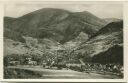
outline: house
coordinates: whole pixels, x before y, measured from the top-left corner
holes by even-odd
[[[20,65],[20,61],[11,61],[10,60],[9,65],[17,66],[15,65]]]

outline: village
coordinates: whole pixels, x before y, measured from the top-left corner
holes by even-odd
[[[63,57],[57,57],[53,59],[54,58],[49,59],[51,58],[44,59],[43,62],[42,60],[40,64],[39,60],[40,62],[39,58],[38,61],[33,59],[33,57],[25,57],[24,60],[17,60],[11,57],[12,58],[8,58],[9,61],[8,62],[6,65],[6,67],[26,68],[27,67],[28,69],[28,67],[32,68],[31,67],[36,69],[36,67],[39,67],[43,69],[58,70],[71,70],[79,72],[83,72],[88,74],[93,73],[106,74],[110,74],[115,75],[122,78],[123,76],[123,66],[119,64],[114,64],[110,63],[104,64],[99,63],[83,62],[82,58],[80,58],[78,59],[78,63],[71,62],[67,62],[63,60]]]

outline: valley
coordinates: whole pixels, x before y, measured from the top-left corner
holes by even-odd
[[[54,8],[45,8],[38,10],[27,14],[17,18],[8,17],[4,17],[4,67],[6,72],[4,72],[4,73],[6,77],[4,78],[20,78],[20,76],[9,76],[8,77],[9,73],[18,75],[19,71],[24,72],[25,74],[25,75],[20,74],[22,79],[26,74],[27,74],[29,76],[24,78],[31,78],[31,77],[31,73],[33,74],[36,76],[32,78],[35,78],[41,75],[40,74],[38,75],[35,70],[39,70],[35,67],[37,66],[41,67],[40,69],[39,67],[40,72],[45,73],[47,72],[56,75],[61,74],[63,79],[64,78],[69,78],[67,74],[71,72],[71,79],[73,78],[88,79],[98,79],[102,78],[109,79],[123,78],[123,21],[122,19],[110,18],[103,19],[103,18],[98,17],[87,11],[79,12],[72,12],[67,10]],[[54,76],[48,77],[50,76],[44,76],[39,79],[54,78]],[[23,66],[27,66],[32,67],[31,69],[27,69],[29,73],[26,73],[26,69],[27,68]],[[100,74],[102,73],[98,74],[96,73],[98,72],[106,72],[104,75]],[[55,66],[58,70],[52,70]],[[14,70],[19,66],[18,70]],[[59,76],[55,76],[55,78],[59,78]],[[11,71],[9,71],[11,65]],[[64,71],[63,68],[67,68]],[[89,71],[91,74],[88,74]],[[107,72],[110,72],[109,75]],[[91,72],[95,72],[95,73],[91,73]],[[86,73],[81,73],[84,72]]]

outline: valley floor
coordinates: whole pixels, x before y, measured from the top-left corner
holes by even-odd
[[[10,79],[14,78],[19,79],[19,78],[22,79],[28,78],[32,79],[30,78],[41,79],[120,79],[120,77],[115,75],[113,75],[109,73],[104,73],[106,74],[100,73],[96,72],[98,71],[88,73],[86,72],[82,72],[74,71],[69,69],[65,69],[59,70],[54,68],[52,69],[45,69],[42,67],[37,66],[33,66],[29,67],[30,66],[26,67],[28,66],[17,66],[19,67],[13,66],[12,66],[5,68],[5,69],[4,73],[5,72],[4,78],[7,79],[9,78]],[[15,74],[16,75],[7,76],[11,74]],[[8,69],[8,73],[7,71]]]

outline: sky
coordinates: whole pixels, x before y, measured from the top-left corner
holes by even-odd
[[[31,12],[44,8],[56,8],[68,10],[73,12],[77,12],[88,11],[97,16],[97,17],[104,18],[117,18],[122,19],[123,17],[123,5],[121,4],[103,4],[103,3],[101,4],[97,3],[93,4],[89,3],[91,4],[79,3],[81,4],[76,3],[74,4],[62,4],[64,3],[58,4],[51,4],[35,3],[14,3],[16,4],[12,3],[14,4],[6,4],[5,7],[5,16],[14,17],[19,17]]]

